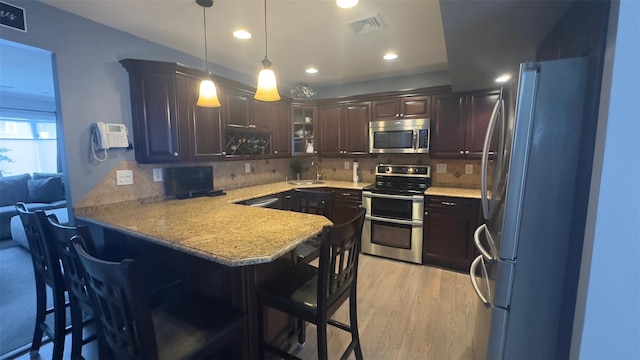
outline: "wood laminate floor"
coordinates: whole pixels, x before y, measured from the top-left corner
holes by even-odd
[[[473,305],[475,296],[468,275],[426,266],[412,264],[380,258],[363,254],[360,258],[358,284],[358,317],[362,351],[365,359],[435,359],[439,360],[452,359],[471,359],[470,347],[475,311]],[[350,334],[329,325],[328,330],[328,347],[329,359],[339,359],[350,340]],[[315,325],[307,324],[307,344],[295,354],[304,359],[317,359],[316,332]],[[348,302],[337,311],[333,318],[348,324]],[[350,359],[356,358],[351,354]]]

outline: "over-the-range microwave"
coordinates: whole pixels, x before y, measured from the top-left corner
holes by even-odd
[[[430,119],[407,119],[405,120],[391,120],[373,121],[370,124],[369,137],[369,153],[429,153],[430,141]]]

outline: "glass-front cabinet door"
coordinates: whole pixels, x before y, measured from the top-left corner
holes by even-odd
[[[297,105],[293,104],[292,107],[292,147],[293,155],[296,156],[312,155],[317,154],[317,144],[316,139],[317,127],[317,109],[315,106]]]

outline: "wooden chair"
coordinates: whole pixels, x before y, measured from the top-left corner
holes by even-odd
[[[213,298],[194,294],[184,294],[173,302],[165,303],[152,310],[144,299],[143,289],[136,262],[130,259],[114,262],[98,259],[88,253],[80,236],[76,236],[71,239],[73,248],[82,263],[91,295],[94,312],[98,315],[101,339],[105,344],[104,348],[108,353],[107,358],[122,359],[161,359],[208,358],[238,336],[246,316],[242,312]]]
[[[318,359],[327,359],[327,324],[334,326],[351,333],[352,340],[343,354],[341,359],[345,359],[353,350],[357,359],[363,358],[358,331],[356,297],[358,260],[365,210],[361,208],[354,219],[344,224],[332,227],[327,226],[322,229],[321,246],[318,269],[306,263],[300,263],[290,270],[268,282],[257,289],[258,306],[259,354],[262,359],[266,350],[282,358],[297,359],[296,357],[264,342],[264,330],[263,307],[267,306],[317,325]],[[332,320],[330,316],[349,298],[350,324],[348,325]]]
[[[70,305],[65,299],[66,288],[57,252],[46,225],[48,221],[45,213],[41,210],[33,212],[29,211],[24,203],[19,202],[15,205],[23,225],[29,245],[34,269],[36,292],[36,322],[30,352],[32,356],[37,355],[42,344],[42,337],[46,334],[53,342],[53,353],[51,357],[55,360],[62,359],[63,355],[65,336],[67,332],[66,323],[66,307]],[[47,286],[51,289],[53,300],[53,308],[47,309]],[[54,313],[53,329],[45,322],[46,316]]]
[[[330,219],[335,195],[334,191],[322,191],[310,189],[294,189],[292,195],[291,203],[292,203],[291,211],[322,215]],[[319,256],[320,242],[318,237],[298,246],[296,250],[297,262],[310,262]]]
[[[72,338],[71,359],[82,359],[82,345],[96,339],[96,334],[90,336],[83,340],[83,329],[90,321],[94,319],[94,314],[91,301],[87,287],[83,267],[75,253],[72,249],[70,239],[75,236],[81,236],[84,240],[87,247],[90,253],[96,253],[95,247],[90,232],[86,226],[67,226],[59,224],[55,215],[49,215],[48,220],[49,232],[64,270],[63,278],[69,294],[69,298],[71,318],[71,328]]]

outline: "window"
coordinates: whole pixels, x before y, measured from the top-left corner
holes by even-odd
[[[13,175],[37,172],[58,172],[57,165],[57,144],[56,115],[52,112],[46,112],[0,108],[0,172],[4,175]]]

